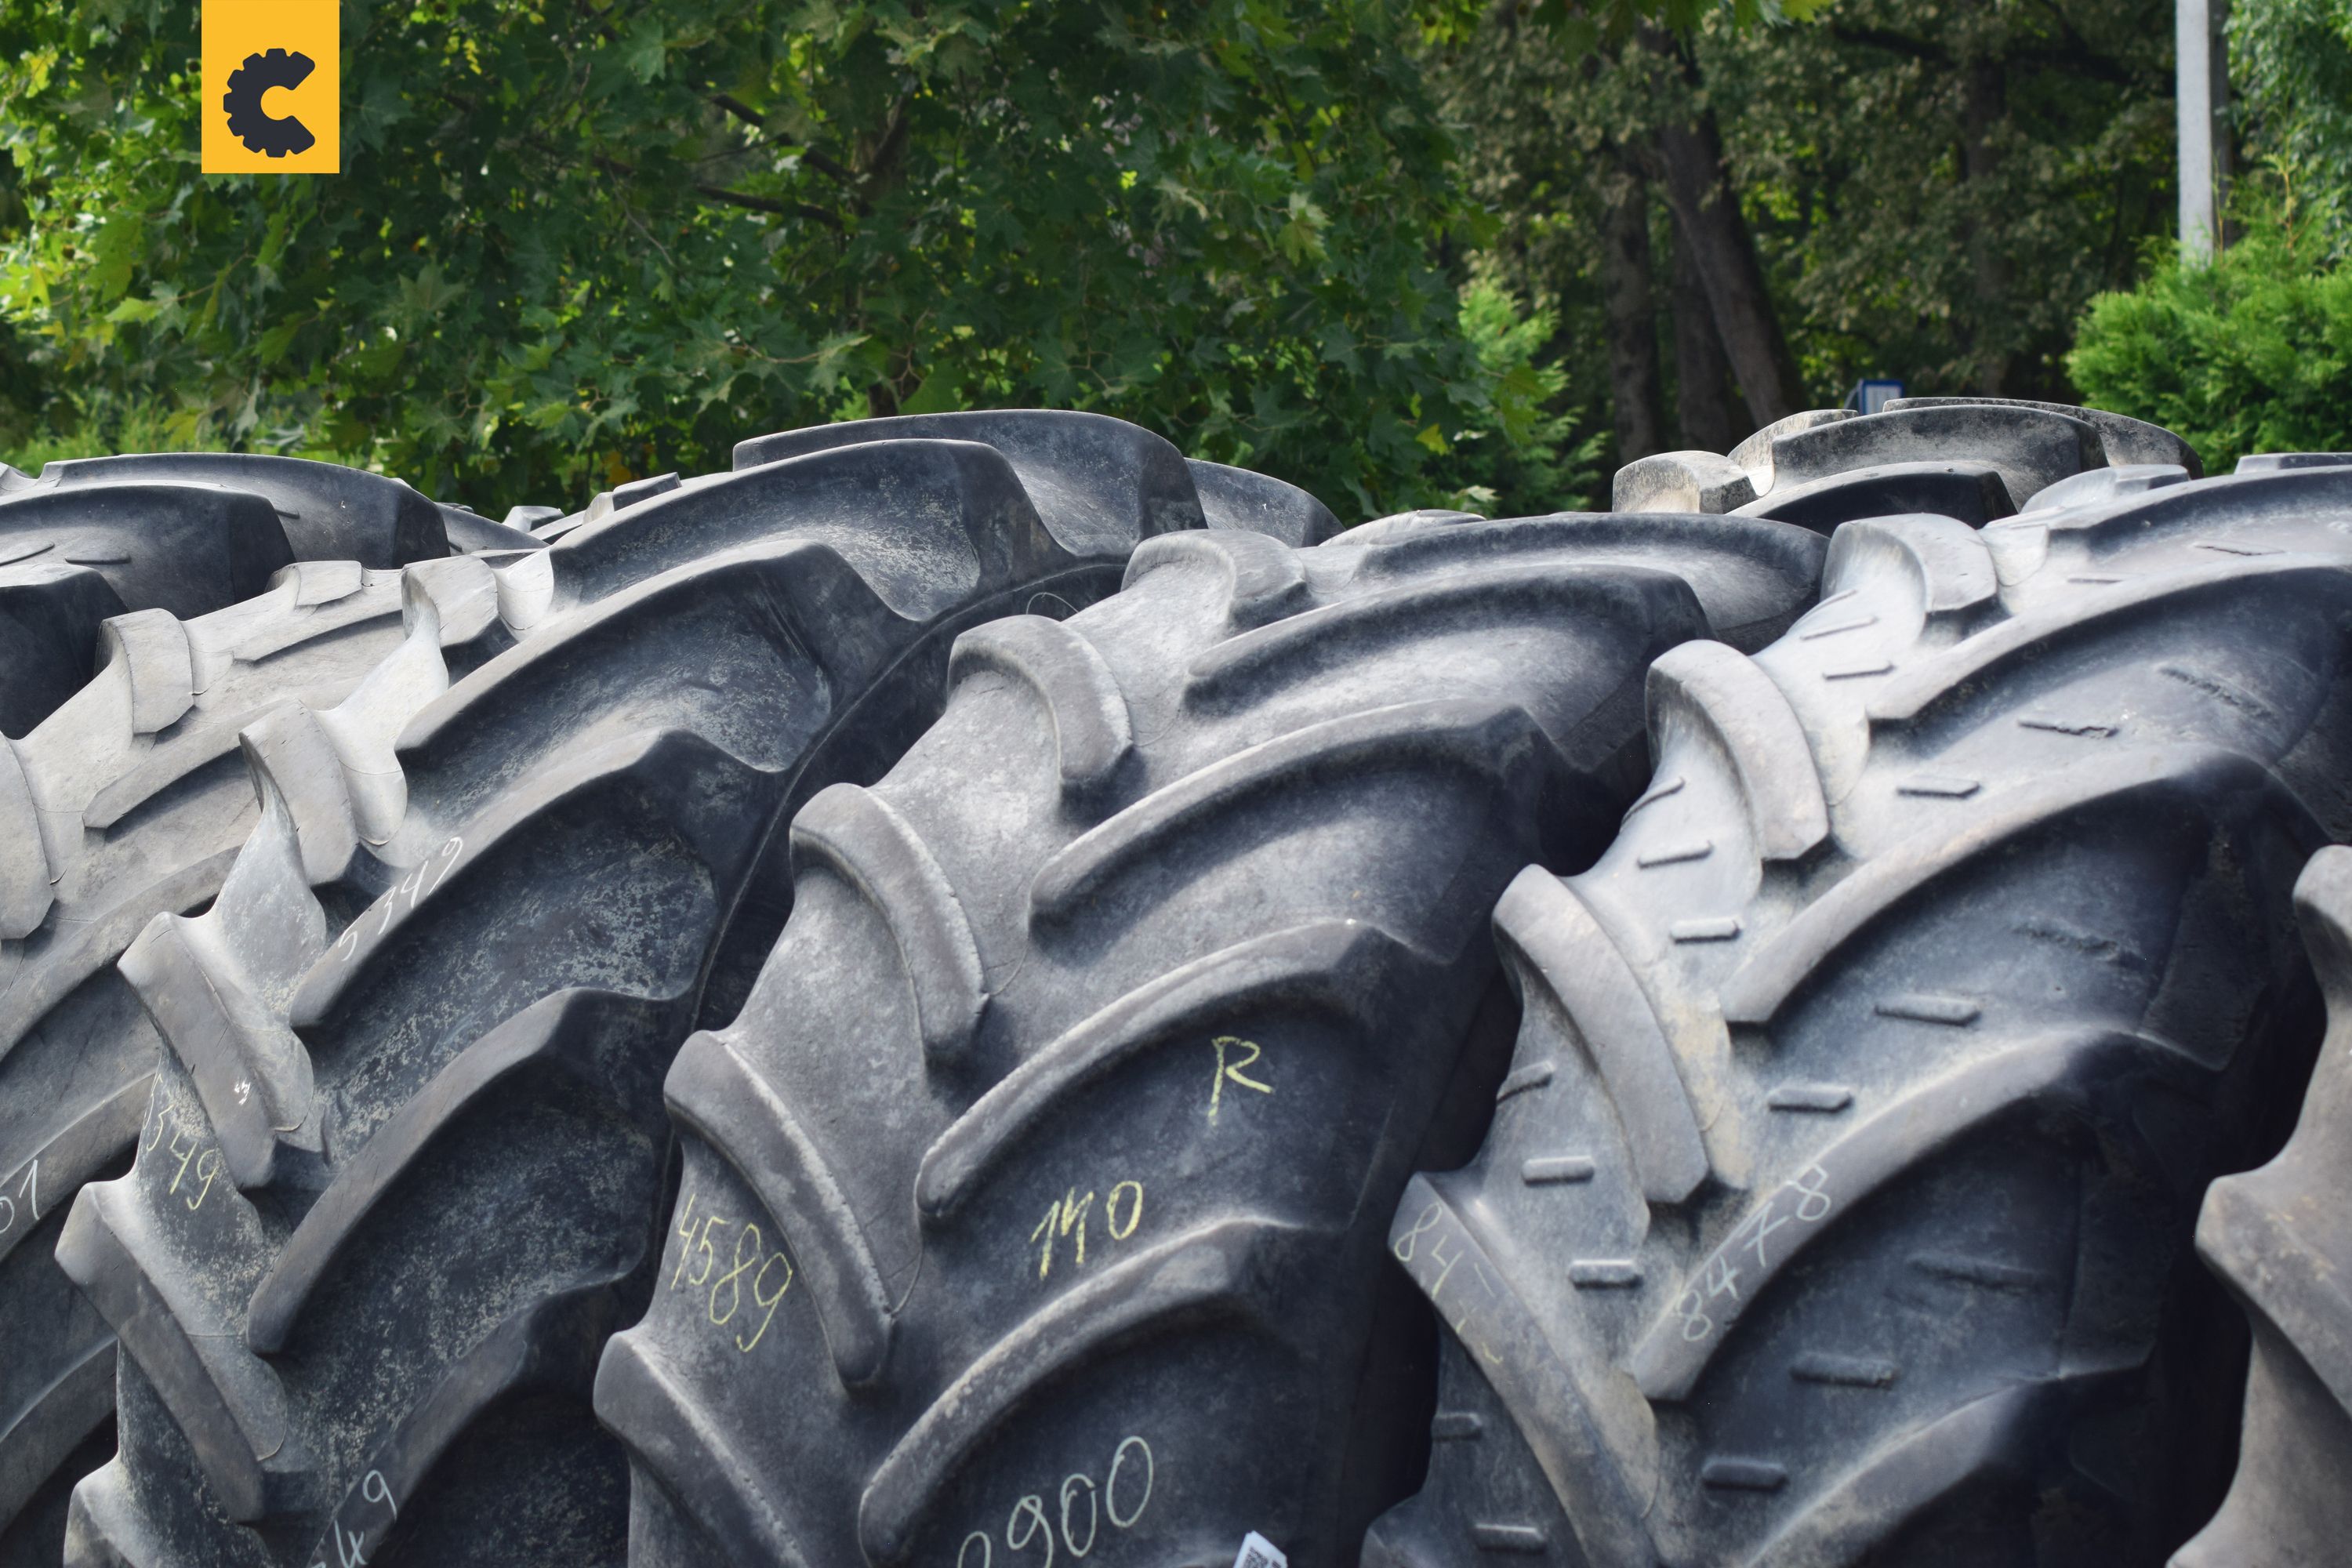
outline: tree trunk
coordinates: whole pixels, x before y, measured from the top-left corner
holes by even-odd
[[[1607,342],[1618,462],[1627,463],[1664,449],[1661,372],[1657,341],[1647,182],[1629,169],[1605,184],[1601,268],[1608,321]]]
[[[1727,390],[1728,366],[1709,300],[1690,247],[1677,233],[1674,252],[1674,276],[1671,300],[1675,333],[1676,371],[1676,412],[1683,448],[1727,453],[1737,439]]]
[[[1760,426],[1806,405],[1802,384],[1766,289],[1752,237],[1725,172],[1721,135],[1711,110],[1702,110],[1685,122],[1670,114],[1654,137],[1665,197],[1675,220],[1680,247],[1692,252],[1724,346],[1751,418]],[[1645,26],[1643,37],[1695,91],[1700,84],[1696,62],[1666,34]]]
[[[2007,306],[2011,272],[1997,239],[1987,204],[1978,193],[1977,216],[1968,243],[1977,297],[1973,390],[1983,395],[2003,395],[2011,355],[2000,340],[2012,315]],[[1962,178],[1973,189],[1991,181],[1998,169],[2000,155],[1991,138],[2006,114],[2005,71],[2001,61],[1979,59],[1968,62],[1962,70],[1964,133],[1961,162]]]

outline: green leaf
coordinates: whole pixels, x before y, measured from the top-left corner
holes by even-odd
[[[398,282],[393,317],[396,323],[410,326],[421,325],[437,317],[446,307],[465,296],[466,289],[462,284],[445,276],[438,263],[428,263],[413,277]]]
[[[662,75],[665,62],[665,36],[660,21],[652,16],[641,16],[631,27],[620,45],[620,57],[623,66],[641,83],[649,83]]]
[[[954,411],[964,405],[958,395],[954,378],[941,370],[935,370],[912,393],[899,401],[898,412],[903,415],[918,415]]]
[[[1283,254],[1295,264],[1323,260],[1327,255],[1323,233],[1329,226],[1329,216],[1304,191],[1295,190],[1290,193],[1287,203],[1288,220],[1277,235],[1277,244]]]
[[[264,367],[274,365],[283,358],[303,322],[298,319],[284,321],[266,331],[260,337],[257,353],[258,363]]]

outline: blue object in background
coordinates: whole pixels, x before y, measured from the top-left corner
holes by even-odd
[[[1887,403],[1905,395],[1905,384],[1899,380],[1865,378],[1858,382],[1845,401],[1845,406],[1862,415],[1870,415],[1881,412]]]

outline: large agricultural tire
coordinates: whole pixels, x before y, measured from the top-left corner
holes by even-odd
[[[1946,516],[1850,521],[1833,537],[1822,605],[1754,658],[1705,643],[1675,651],[1650,678],[1654,782],[1593,869],[1565,881],[1530,868],[1496,912],[1525,1020],[1487,1145],[1465,1170],[1417,1178],[1397,1211],[1391,1248],[1449,1322],[1426,1489],[1372,1532],[1367,1568],[1445,1568],[1493,1559],[1600,1567],[2155,1564],[2206,1515],[2226,1481],[2244,1337],[2189,1248],[2204,1181],[2276,1148],[2316,1030],[2288,893],[2311,847],[2352,830],[2352,674],[2341,629],[2352,609],[2352,471],[2298,469],[2200,481],[2136,471],[2097,505],[2036,508],[1978,532]]]
[[[1946,514],[1975,527],[2048,501],[2052,488],[2072,479],[2095,491],[2127,490],[2202,474],[2197,454],[2171,432],[2122,416],[2047,404],[1964,398],[1895,399],[1880,413],[1862,416],[1842,409],[1803,411],[1761,428],[1727,454],[1679,450],[1642,458],[1621,468],[1613,482],[1613,504],[1621,510],[1722,512],[1780,519],[1826,533],[1848,520],[1907,513]]]
[[[135,1142],[158,1047],[153,1030],[113,963],[152,915],[209,901],[257,815],[236,743],[236,730],[273,706],[335,704],[402,637],[398,565],[444,555],[448,548],[435,505],[401,482],[328,465],[275,458],[201,454],[52,463],[37,478],[0,469],[0,1565],[57,1563],[70,1486],[112,1449],[112,1336],[52,1260],[67,1206],[82,1183],[122,1169]]]
[[[120,1337],[120,1456],[74,1491],[67,1561],[176,1568],[263,1564],[619,1563],[625,1548],[627,1465],[588,1403],[600,1343],[643,1302],[667,1206],[661,1073],[698,1018],[730,1015],[790,906],[782,825],[798,802],[835,779],[876,777],[938,710],[954,635],[1006,613],[1064,614],[1111,590],[1139,542],[1212,521],[1168,444],[1106,418],[958,415],[900,424],[887,441],[817,431],[735,471],[611,497],[541,552],[444,563],[463,573],[409,576],[412,635],[338,715],[275,714],[242,737],[264,813],[210,910],[151,921],[121,963],[164,1042],[138,1161],[126,1176],[83,1189],[58,1255]],[[1312,509],[1262,479],[1244,489],[1283,516]],[[453,637],[481,658],[445,659]]]
[[[631,1563],[792,1568],[1046,1562],[1226,1568],[1254,1529],[1306,1568],[1347,1563],[1371,1513],[1408,1484],[1428,1408],[1410,1363],[1415,1325],[1425,1380],[1430,1321],[1402,1289],[1381,1289],[1385,1215],[1415,1159],[1471,1146],[1509,1032],[1486,912],[1526,858],[1590,856],[1636,783],[1639,680],[1650,659],[1701,628],[1756,647],[1811,600],[1822,542],[1801,530],[1751,520],[1568,516],[1495,523],[1423,516],[1376,523],[1311,550],[1233,533],[1161,537],[1136,552],[1123,593],[1059,625],[1026,616],[977,628],[957,644],[946,715],[879,784],[816,795],[791,826],[796,904],[740,1016],[687,1042],[664,1089],[685,1151],[647,1316],[606,1350],[595,1405],[635,1463]]]
[[[2321,850],[2304,872],[2295,890],[2297,914],[2329,1008],[2329,1026],[2294,1137],[2274,1160],[2259,1169],[2217,1181],[2208,1192],[2198,1226],[2198,1249],[2242,1304],[2252,1323],[2253,1342],[2237,1474],[2221,1511],[2174,1559],[2175,1568],[2330,1568],[2344,1562],[2352,1538],[2352,848]]]

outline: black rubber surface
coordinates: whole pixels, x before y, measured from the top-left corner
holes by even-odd
[[[2320,1568],[2343,1562],[2352,1544],[2352,849],[2334,846],[2313,858],[2295,889],[2296,911],[2328,1005],[2329,1026],[2294,1134],[2282,1153],[2262,1168],[2215,1182],[2206,1196],[2197,1235],[2199,1251],[2244,1308],[2252,1327],[2253,1344],[2237,1474],[2221,1510],[2173,1560],[2178,1568]]]
[[[129,1163],[159,1048],[152,1025],[113,966],[124,947],[156,913],[196,909],[210,900],[258,815],[236,742],[238,730],[277,708],[331,708],[402,638],[399,574],[360,564],[440,555],[447,549],[431,504],[394,479],[286,458],[200,456],[80,460],[49,465],[37,478],[0,472],[0,1564],[57,1563],[70,1486],[112,1449],[113,1347],[109,1329],[52,1261],[58,1230],[78,1187]]]
[[[1753,659],[1712,643],[1676,648],[1649,679],[1654,781],[1593,869],[1567,880],[1528,869],[1495,916],[1526,1018],[1486,1149],[1463,1171],[1417,1177],[1397,1211],[1391,1249],[1450,1323],[1426,1489],[1375,1529],[1364,1562],[1416,1568],[1509,1560],[1574,1564],[2157,1564],[2209,1512],[2227,1477],[2244,1341],[2189,1247],[2204,1182],[2275,1148],[2316,1033],[2288,893],[2311,847],[2352,831],[2345,615],[2352,608],[2352,470],[2286,469],[2189,483],[2180,469],[2125,471],[2087,506],[2035,507],[1978,531],[1947,516],[1849,521],[1834,535],[1820,606]]]
[[[121,1457],[76,1490],[68,1561],[149,1564],[617,1563],[625,1553],[627,1466],[588,1405],[597,1351],[653,1288],[669,1148],[660,1076],[702,1013],[730,1014],[791,904],[783,821],[824,784],[877,776],[938,710],[955,634],[1008,613],[1058,616],[1111,589],[1139,541],[1204,521],[1177,492],[1138,505],[1137,454],[1181,479],[1181,458],[1133,428],[1087,416],[1050,416],[1055,467],[1041,476],[952,418],[885,440],[822,440],[792,458],[603,498],[543,552],[447,561],[408,571],[409,638],[373,669],[343,723],[278,713],[243,734],[265,813],[209,910],[151,921],[121,964],[165,1045],[135,1169],[85,1191],[67,1221],[58,1256],[120,1336]]]
[[[665,1087],[686,1151],[646,1321],[612,1342],[597,1380],[597,1411],[631,1448],[633,1563],[816,1564],[1089,1562],[1228,1567],[1247,1529],[1279,1542],[1296,1568],[1347,1562],[1370,1515],[1406,1482],[1420,1436],[1410,1303],[1381,1280],[1384,1218],[1415,1158],[1468,1146],[1483,1110],[1450,1086],[1493,1076],[1509,1029],[1486,920],[1493,897],[1526,858],[1589,857],[1633,784],[1641,675],[1652,657],[1706,627],[1755,647],[1811,599],[1821,542],[1800,529],[1749,519],[1564,517],[1503,522],[1402,517],[1304,551],[1232,531],[1165,536],[1138,550],[1124,593],[1061,624],[1024,616],[973,629],[957,643],[947,714],[880,783],[817,795],[792,825],[796,905],[739,1017],[688,1041]]]
[[[1801,411],[1759,430],[1727,454],[1679,450],[1642,458],[1620,469],[1613,481],[1613,505],[1623,510],[1727,512],[1783,518],[1826,532],[1852,519],[1927,510],[1976,524],[2031,509],[2051,487],[2095,470],[2161,468],[2192,478],[2202,474],[2197,455],[2169,431],[2118,415],[2051,404],[1967,398],[1896,399],[1876,415],[1857,416],[1843,408]]]

